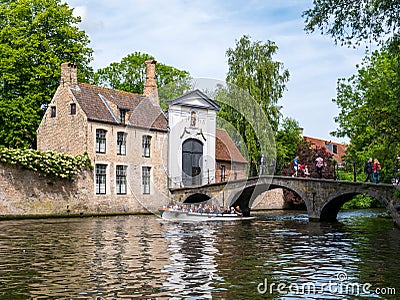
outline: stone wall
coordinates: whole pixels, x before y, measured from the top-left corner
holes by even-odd
[[[283,189],[272,189],[261,194],[256,198],[251,207],[252,210],[262,210],[279,209],[283,209],[285,208],[285,204],[283,192]]]
[[[57,90],[47,110],[37,131],[37,149],[43,151],[48,151],[50,150],[66,154],[76,155],[80,155],[86,152],[90,152],[87,146],[87,118],[83,111],[77,103],[68,87],[60,85]],[[76,104],[76,114],[71,114],[71,104]],[[53,106],[56,111],[55,117],[52,117],[51,112]]]
[[[119,197],[110,197],[106,195],[98,196],[94,195],[93,189],[94,185],[93,178],[94,178],[93,171],[87,170],[80,173],[77,179],[73,182],[66,180],[57,180],[53,181],[46,177],[32,171],[24,170],[17,167],[4,164],[0,164],[0,216],[7,216],[55,215],[103,214],[126,213],[146,212],[142,205],[131,195],[119,195]]]

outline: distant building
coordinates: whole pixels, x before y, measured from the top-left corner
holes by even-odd
[[[216,116],[219,106],[198,89],[170,101],[168,115],[162,111],[159,104],[158,91],[155,79],[155,60],[146,61],[146,80],[143,94],[135,94],[77,82],[77,65],[65,62],[61,66],[61,79],[60,84],[47,110],[37,131],[37,148],[42,151],[51,150],[67,154],[78,155],[87,152],[94,167],[91,186],[86,187],[89,201],[97,203],[99,212],[104,211],[103,207],[115,207],[114,211],[135,211],[140,209],[143,205],[147,208],[155,208],[167,202],[169,198],[169,188],[184,186],[201,185],[231,178],[245,178],[246,162],[226,132],[216,129]]]
[[[343,156],[344,158],[347,146],[346,145],[334,142],[316,138],[311,137],[303,136],[304,139],[309,142],[314,149],[318,147],[320,148],[324,148],[330,152],[340,165],[343,161]]]

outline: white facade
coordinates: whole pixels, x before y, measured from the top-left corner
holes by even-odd
[[[170,182],[169,187],[172,188],[201,185],[215,182],[215,176],[216,166],[215,157],[216,135],[216,114],[219,109],[218,105],[199,90],[194,90],[175,99],[168,102],[169,108],[168,112],[169,124],[169,137],[168,166]]]

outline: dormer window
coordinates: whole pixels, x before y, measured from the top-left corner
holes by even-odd
[[[125,109],[121,109],[120,107],[119,111],[120,123],[125,124],[126,120],[126,114],[127,110]]]
[[[76,104],[75,103],[71,103],[70,106],[70,111],[71,115],[75,115],[76,113]]]

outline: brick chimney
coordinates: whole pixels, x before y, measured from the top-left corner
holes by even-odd
[[[61,64],[61,82],[60,84],[64,86],[64,85],[71,86],[76,86],[77,84],[77,65],[73,63],[69,62],[65,62]]]
[[[143,92],[144,95],[150,98],[155,105],[159,105],[158,90],[155,75],[156,77],[156,71],[155,67],[157,62],[156,60],[147,60],[146,62],[145,60],[146,70],[146,79]]]

